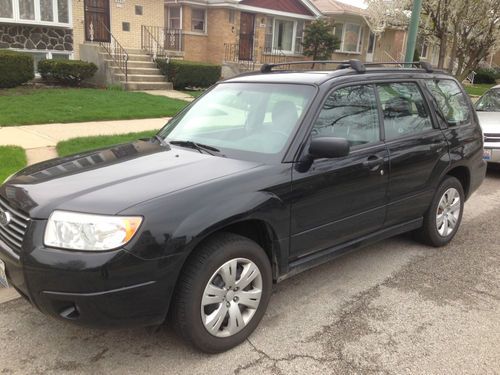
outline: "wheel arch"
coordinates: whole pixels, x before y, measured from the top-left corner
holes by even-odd
[[[457,166],[452,168],[448,171],[446,173],[447,176],[451,176],[457,178],[461,184],[463,188],[466,199],[469,197],[471,180],[471,177],[469,168],[465,166]]]
[[[216,235],[223,233],[233,233],[247,238],[257,243],[265,252],[270,262],[272,269],[274,282],[278,279],[281,269],[279,261],[283,247],[280,243],[279,238],[275,229],[271,224],[263,219],[257,218],[247,218],[243,219],[227,221],[217,224],[206,230],[195,239],[194,239],[190,250],[184,261],[179,274],[181,274],[186,265],[191,258],[195,256],[197,252],[207,240]]]

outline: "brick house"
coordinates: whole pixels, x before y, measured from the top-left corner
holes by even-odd
[[[340,49],[331,58],[341,60],[355,58],[365,61],[376,61],[387,60],[385,50],[404,45],[404,34],[388,31],[377,38],[370,30],[364,10],[333,0],[0,0],[0,47],[24,51],[33,54],[36,63],[42,59],[51,58],[81,59],[95,62],[100,67],[97,80],[109,82],[119,81],[150,82],[146,85],[130,84],[128,88],[168,88],[152,61],[158,54],[193,61],[202,61],[236,67],[235,73],[241,65],[248,64],[251,68],[263,63],[306,59],[302,54],[303,31],[308,22],[320,17],[328,17],[335,21],[335,33],[341,41]],[[390,55],[397,59],[399,51],[390,51]],[[125,67],[125,54],[128,60]]]

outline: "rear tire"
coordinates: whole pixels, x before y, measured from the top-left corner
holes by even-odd
[[[200,350],[209,353],[218,353],[231,349],[245,340],[255,329],[264,315],[271,295],[272,285],[272,271],[268,257],[260,246],[247,238],[232,233],[221,233],[209,239],[189,260],[179,279],[174,295],[172,310],[172,317],[174,328],[181,337]]]
[[[442,182],[438,188],[432,201],[431,205],[425,215],[422,228],[416,232],[416,238],[424,243],[436,247],[446,246],[453,238],[458,231],[462,218],[465,199],[463,188],[459,180],[451,176],[447,176]]]

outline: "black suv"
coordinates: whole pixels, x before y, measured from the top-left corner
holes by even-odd
[[[161,324],[169,316],[179,334],[204,352],[222,352],[242,342],[258,325],[271,298],[272,284],[364,245],[412,230],[421,241],[437,247],[448,244],[459,229],[465,200],[481,185],[485,175],[482,132],[468,96],[454,78],[425,64],[402,68],[349,61],[321,72],[317,69],[332,62],[321,62],[311,71],[299,70],[299,64],[265,65],[261,71],[220,82],[171,120],[155,137],[34,165],[17,173],[0,187],[0,281],[13,287],[42,312],[76,324],[107,327]]]

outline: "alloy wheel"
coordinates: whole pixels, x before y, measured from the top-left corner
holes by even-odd
[[[232,336],[241,331],[251,320],[255,314],[258,308],[262,297],[263,279],[260,271],[256,264],[249,260],[244,258],[236,258],[225,263],[212,275],[203,292],[201,304],[201,316],[203,324],[209,333],[217,337],[227,337]]]
[[[461,211],[461,204],[460,195],[456,188],[448,188],[443,195],[440,200],[437,208],[436,217],[436,225],[438,232],[440,236],[445,237],[449,236],[455,229],[457,225],[460,215]]]

